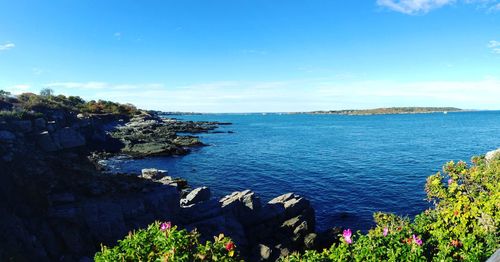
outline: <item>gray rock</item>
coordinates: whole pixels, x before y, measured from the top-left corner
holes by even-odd
[[[36,129],[41,130],[46,128],[46,123],[45,119],[41,118],[38,118],[34,120],[34,124]]]
[[[37,143],[42,149],[43,150],[47,152],[51,152],[56,151],[60,149],[59,145],[56,144],[53,140],[51,136],[48,132],[49,131],[44,131],[37,135]]]
[[[495,159],[499,159],[500,157],[500,148],[492,151],[487,152],[485,156],[485,160],[488,162],[490,162]]]
[[[168,171],[164,170],[160,170],[152,168],[148,168],[146,169],[142,169],[141,172],[141,177],[147,179],[152,179],[156,180],[160,179],[164,177],[168,174]]]
[[[268,202],[269,205],[274,205],[281,206],[285,209],[285,213],[287,217],[291,217],[299,215],[304,209],[310,208],[310,204],[308,200],[292,193],[288,193],[286,194],[285,194],[275,198]]]
[[[315,249],[317,245],[317,234],[315,233],[308,233],[304,238],[304,245],[306,249]]]
[[[0,142],[8,143],[14,141],[16,137],[12,132],[4,130],[1,130],[0,133]]]
[[[260,211],[261,207],[260,199],[255,195],[255,193],[249,190],[245,190],[240,192],[234,192],[230,195],[223,197],[220,201],[223,212],[230,213],[234,214],[241,223],[246,226],[247,225],[253,224],[258,222],[256,214]]]
[[[68,127],[57,130],[54,133],[52,137],[53,137],[55,143],[58,144],[64,149],[72,148],[81,146],[85,145],[86,141],[84,137],[78,132],[75,130]]]
[[[13,121],[11,124],[16,132],[27,133],[32,131],[32,124],[30,120],[16,120],[18,121]]]
[[[257,261],[268,261],[271,257],[272,253],[272,249],[271,248],[267,246],[262,244],[258,244],[255,248],[253,252],[254,254],[254,260]]]
[[[193,190],[187,194],[185,198],[181,199],[180,202],[181,206],[188,206],[199,203],[200,202],[206,201],[210,199],[211,195],[210,189],[206,187],[200,187]]]
[[[73,193],[66,192],[66,193],[53,194],[49,196],[49,200],[53,203],[68,203],[75,202],[76,199]]]

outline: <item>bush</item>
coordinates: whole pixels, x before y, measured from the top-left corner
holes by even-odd
[[[499,231],[500,221],[500,163],[499,159],[487,165],[482,157],[474,157],[472,161],[473,165],[469,167],[465,162],[450,162],[445,165],[442,173],[438,173],[429,177],[425,186],[429,201],[435,202],[435,208],[427,210],[416,216],[412,224],[408,218],[402,218],[392,214],[376,213],[374,217],[377,225],[365,235],[358,233],[352,236],[346,230],[342,236],[342,242],[320,252],[314,251],[307,251],[303,254],[294,254],[282,260],[287,261],[460,261],[484,261],[500,247],[500,235]]]
[[[161,223],[157,221],[146,229],[140,230],[134,233],[130,233],[124,240],[119,240],[118,245],[112,248],[102,246],[101,251],[95,254],[94,261],[99,262],[122,261],[239,261],[234,243],[228,238],[222,235],[215,237],[213,242],[208,241],[202,245],[199,241],[199,234],[195,232],[189,232],[185,230],[178,230],[176,226],[171,227],[170,222]]]

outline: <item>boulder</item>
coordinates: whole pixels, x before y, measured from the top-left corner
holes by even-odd
[[[490,162],[495,159],[500,159],[500,148],[492,151],[487,152],[485,156],[485,160],[488,162]]]
[[[60,149],[59,145],[56,144],[53,140],[51,136],[48,132],[49,131],[44,131],[37,135],[37,143],[43,151],[50,152],[56,151]]]
[[[46,128],[46,123],[45,119],[41,118],[36,118],[34,121],[34,125],[37,130],[41,130]]]
[[[151,168],[146,168],[148,169],[142,169],[141,172],[141,177],[147,179],[159,180],[160,179],[164,177],[168,174],[168,171]]]
[[[12,132],[4,130],[1,130],[0,133],[0,142],[7,143],[13,142],[15,140],[16,136]]]
[[[271,257],[272,253],[272,249],[269,247],[263,244],[259,244],[253,248],[252,253],[252,261],[269,261]]]
[[[210,199],[211,195],[210,189],[206,187],[200,187],[193,190],[187,194],[185,198],[181,199],[180,202],[181,206],[188,206],[196,204],[200,202],[206,201]]]
[[[13,121],[11,124],[13,128],[16,132],[27,133],[32,131],[32,124],[30,120],[16,120],[18,121]]]
[[[232,213],[244,226],[252,224],[257,223],[259,218],[256,214],[260,211],[261,207],[260,199],[255,195],[255,193],[249,190],[245,190],[240,192],[235,192],[222,198],[220,201],[223,212],[228,213]]]
[[[52,137],[53,137],[55,143],[58,144],[64,149],[72,148],[82,146],[86,144],[86,140],[85,139],[80,133],[73,129],[68,127],[57,130],[54,133]]]

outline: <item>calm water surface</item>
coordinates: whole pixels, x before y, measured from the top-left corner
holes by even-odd
[[[500,111],[486,112],[440,113],[428,114],[356,116],[321,115],[237,115],[223,114],[184,116],[177,117],[186,120],[201,120],[231,122],[232,126],[221,126],[220,131],[234,131],[234,134],[202,134],[202,140],[211,146],[195,149],[193,153],[182,157],[158,157],[117,163],[117,167],[124,171],[138,172],[143,168],[151,167],[169,170],[170,175],[186,178],[193,187],[207,185],[217,197],[237,190],[250,189],[258,193],[263,202],[287,192],[294,192],[309,198],[316,211],[318,228],[323,229],[333,226],[342,226],[363,230],[369,229],[373,225],[372,212],[383,211],[412,216],[430,206],[425,200],[424,186],[426,177],[440,170],[442,165],[450,160],[470,160],[471,156],[481,154],[500,147]]]

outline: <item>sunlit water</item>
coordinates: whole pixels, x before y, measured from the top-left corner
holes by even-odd
[[[316,211],[318,230],[333,226],[343,226],[367,231],[373,224],[372,212],[383,211],[412,216],[426,209],[430,205],[425,200],[424,186],[426,177],[440,170],[442,165],[450,160],[470,160],[471,156],[481,154],[500,147],[500,111],[486,112],[441,113],[425,114],[356,116],[322,115],[277,115],[273,114],[237,115],[222,114],[183,116],[177,117],[186,120],[202,120],[230,122],[234,125],[220,127],[220,131],[234,131],[234,134],[201,134],[202,140],[211,146],[196,148],[190,155],[179,157],[157,157],[116,163],[118,168],[127,172],[138,172],[143,168],[154,168],[167,169],[170,175],[186,178],[193,187],[205,185],[210,187],[215,196],[221,196],[237,190],[250,189],[258,193],[263,202],[287,192],[295,192],[310,200]]]

